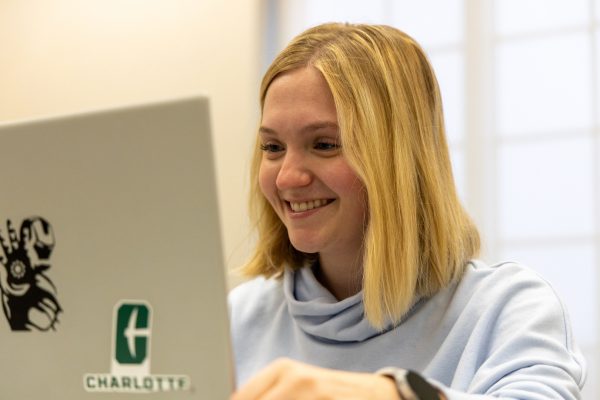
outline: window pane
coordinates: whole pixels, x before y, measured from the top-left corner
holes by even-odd
[[[599,383],[597,378],[599,375],[600,369],[600,364],[598,363],[600,351],[599,350],[598,343],[591,345],[581,345],[580,348],[586,359],[588,370],[588,377],[581,393],[582,394],[581,399],[594,399],[598,398]]]
[[[596,343],[597,333],[597,315],[596,308],[597,300],[596,295],[598,288],[598,275],[595,263],[596,255],[593,243],[562,245],[519,246],[507,247],[502,251],[503,260],[513,260],[525,264],[539,272],[546,280],[550,282],[566,305],[572,321],[574,333],[578,343],[583,345]]]
[[[307,22],[312,25],[324,22],[343,22],[366,23],[382,23],[386,17],[383,0],[370,1],[367,3],[362,0],[299,0],[306,8],[307,12],[306,17]]]
[[[498,129],[500,134],[513,134],[563,130],[575,128],[589,128],[592,123],[592,110],[591,61],[588,35],[576,34],[513,42],[507,42],[499,46],[496,56],[497,68],[496,72]]]
[[[455,142],[463,139],[464,135],[464,65],[462,53],[454,52],[432,52],[429,56],[437,77],[442,95],[446,127],[449,142]]]
[[[511,34],[525,32],[537,31],[547,29],[567,27],[587,24],[589,16],[589,0],[495,0],[494,7],[495,23],[500,34]]]
[[[569,235],[585,235],[594,233],[593,140],[589,137],[528,143],[504,144],[499,150],[498,164],[499,178],[499,227],[501,238],[510,240],[534,237],[563,237]]]
[[[596,51],[595,58],[597,67],[600,63],[600,28],[596,30]],[[596,71],[596,77],[595,77],[597,85],[596,90],[596,96],[600,99],[600,67]],[[600,100],[597,99],[596,121],[597,127],[600,127]],[[599,14],[599,19],[598,23],[600,24],[600,0],[598,0],[598,5],[597,10]]]
[[[315,25],[327,22],[376,23],[385,23],[387,16],[384,8],[385,0],[376,0],[365,2],[362,0],[285,0],[280,3],[283,16],[281,26],[281,38],[284,45],[295,36],[304,30]]]
[[[461,42],[463,38],[463,15],[464,11],[463,0],[422,0],[418,1],[410,0],[390,0],[392,8],[392,19],[391,23],[415,38],[422,46],[434,46]]]

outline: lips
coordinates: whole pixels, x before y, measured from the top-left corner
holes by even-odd
[[[291,202],[293,201],[288,202],[292,211],[295,212],[302,212],[307,211],[326,206],[334,200],[331,199],[318,199],[314,200],[299,202]]]

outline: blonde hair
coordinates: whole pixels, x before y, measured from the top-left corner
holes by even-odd
[[[294,39],[275,59],[264,76],[260,90],[261,110],[269,86],[278,76],[288,71],[310,66],[320,71],[326,80],[334,98],[340,130],[343,155],[365,185],[368,199],[368,225],[364,240],[363,292],[366,317],[373,326],[381,328],[389,321],[398,322],[418,297],[430,296],[460,278],[468,261],[478,253],[480,244],[478,231],[461,205],[454,184],[445,133],[441,100],[436,78],[424,52],[412,38],[395,28],[375,25],[325,24],[307,30]],[[316,256],[299,252],[290,244],[285,227],[261,192],[257,180],[262,155],[257,143],[251,170],[251,215],[258,231],[258,243],[252,258],[241,270],[248,276],[281,276],[286,265],[299,269]]]

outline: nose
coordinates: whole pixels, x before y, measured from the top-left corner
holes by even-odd
[[[299,153],[288,150],[283,160],[276,179],[276,185],[279,190],[283,190],[307,186],[312,182],[312,175],[305,156]]]

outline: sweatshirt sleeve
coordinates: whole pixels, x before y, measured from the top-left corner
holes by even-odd
[[[579,399],[586,373],[585,362],[574,341],[566,308],[551,286],[531,270],[514,265],[509,265],[493,273],[493,279],[489,279],[478,287],[462,313],[471,313],[470,319],[477,314],[477,319],[471,326],[470,337],[463,351],[467,353],[464,358],[472,361],[472,376],[468,378],[468,383],[460,376],[455,376],[454,381],[467,390],[457,390],[454,384],[448,386],[437,385],[446,395],[449,400],[502,399],[526,400]]]

